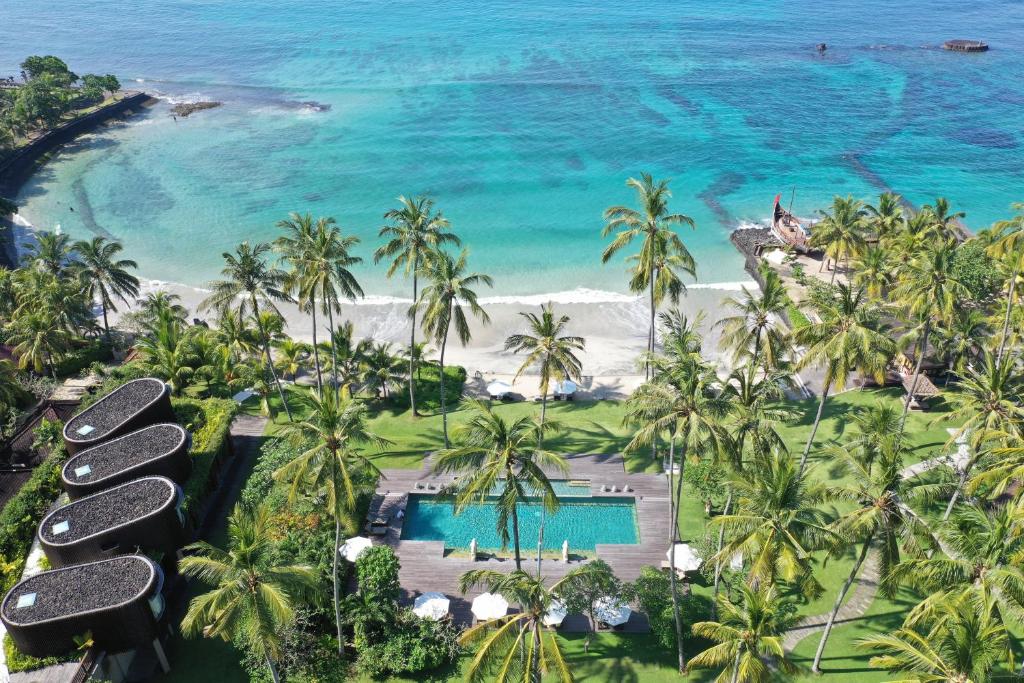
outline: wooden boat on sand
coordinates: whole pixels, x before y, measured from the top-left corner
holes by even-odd
[[[784,244],[791,246],[801,253],[809,252],[810,247],[809,243],[810,235],[799,220],[791,213],[782,207],[780,202],[781,194],[776,194],[774,201],[771,226],[772,234]]]

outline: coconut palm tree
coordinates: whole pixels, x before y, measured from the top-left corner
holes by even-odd
[[[491,287],[494,283],[491,277],[483,273],[467,272],[468,252],[464,248],[457,259],[446,252],[438,251],[431,254],[424,264],[423,274],[428,283],[421,292],[419,300],[412,307],[423,307],[422,323],[424,332],[440,347],[440,398],[445,449],[450,446],[448,434],[444,362],[450,328],[454,325],[458,339],[463,346],[472,338],[465,309],[486,325],[491,319],[477,301],[477,294],[473,288],[481,284]]]
[[[947,365],[945,384],[948,385],[950,379],[954,374],[965,375],[968,362],[978,355],[985,341],[991,333],[988,323],[988,319],[983,312],[976,309],[958,307],[954,312],[952,317],[934,329],[935,337],[934,345],[939,354],[945,358]]]
[[[816,364],[824,369],[823,385],[815,419],[801,457],[799,472],[803,471],[821,419],[828,394],[832,387],[842,391],[851,373],[858,372],[872,375],[878,381],[883,380],[885,370],[895,350],[895,345],[888,337],[880,332],[878,309],[866,299],[864,289],[840,283],[837,287],[835,297],[827,301],[818,301],[814,305],[821,322],[815,322],[794,331],[794,341],[808,349],[796,367],[797,371]]]
[[[306,398],[308,417],[298,422],[286,425],[281,432],[282,436],[306,449],[274,473],[275,480],[291,482],[289,496],[293,502],[300,493],[311,495],[324,495],[326,509],[335,521],[335,544],[333,556],[333,591],[339,654],[341,656],[344,641],[341,630],[338,560],[343,530],[351,534],[357,532],[359,519],[356,513],[357,497],[362,493],[371,491],[380,471],[360,450],[363,445],[387,446],[390,442],[368,430],[366,424],[366,408],[363,404],[338,398],[334,391],[318,392],[312,389]]]
[[[863,287],[870,298],[876,301],[881,300],[891,288],[893,280],[894,263],[891,262],[889,251],[883,246],[866,246],[856,259],[855,267],[852,281],[855,286]]]
[[[741,601],[737,605],[721,594],[716,598],[719,621],[696,622],[692,627],[694,635],[717,643],[692,658],[691,666],[695,668],[722,669],[717,681],[736,683],[762,683],[772,679],[772,668],[789,675],[795,674],[799,670],[787,657],[783,644],[783,637],[786,631],[796,623],[796,617],[774,585],[765,585],[756,590],[746,586],[740,586]]]
[[[202,540],[187,547],[190,553],[180,560],[179,567],[182,574],[214,586],[213,590],[192,599],[181,626],[185,636],[219,637],[228,642],[242,642],[250,651],[264,659],[275,683],[280,680],[275,663],[282,655],[281,629],[294,621],[296,607],[312,595],[318,584],[316,573],[308,566],[279,564],[273,541],[273,523],[269,509],[264,506],[251,511],[237,505],[228,520],[228,547],[224,551]]]
[[[755,466],[731,481],[736,496],[736,513],[715,517],[708,523],[713,527],[723,527],[730,539],[713,559],[717,562],[726,561],[738,552],[751,562],[747,582],[756,587],[765,584],[774,584],[779,579],[795,584],[807,596],[819,595],[823,589],[813,575],[811,551],[834,547],[838,535],[829,527],[830,520],[819,507],[830,498],[830,491],[816,481],[810,472],[800,474],[789,457],[784,455],[762,457]]]
[[[22,261],[41,271],[57,276],[61,275],[68,262],[68,258],[71,250],[70,237],[65,234],[46,231],[35,232],[35,242],[26,243],[22,245],[24,250]]]
[[[895,234],[902,228],[905,220],[901,195],[890,192],[880,194],[877,206],[869,205],[864,206],[867,213],[867,222],[870,229],[881,242]]]
[[[467,398],[462,405],[470,414],[467,422],[456,429],[455,436],[457,446],[436,452],[432,470],[436,473],[456,473],[460,475],[452,490],[456,515],[471,505],[481,503],[493,496],[497,512],[496,529],[504,547],[513,541],[517,571],[521,569],[521,556],[518,506],[530,497],[539,497],[545,510],[552,513],[558,509],[558,499],[544,468],[567,474],[568,466],[561,455],[543,450],[539,445],[545,431],[553,428],[551,421],[544,426],[526,416],[509,423],[493,411],[487,402]]]
[[[186,388],[201,362],[193,350],[190,336],[183,327],[177,324],[177,320],[164,313],[148,331],[146,335],[139,338],[134,347],[143,355],[143,364],[148,372],[166,381],[170,385],[174,395],[179,395]]]
[[[696,460],[702,457],[718,458],[732,448],[724,424],[730,408],[728,399],[723,396],[713,369],[690,354],[676,360],[655,359],[656,371],[655,379],[640,386],[627,401],[625,422],[639,426],[627,448],[627,453],[651,446],[661,436],[667,434],[669,443],[669,473],[670,514],[669,564],[674,568],[676,545],[680,538],[677,517],[682,495],[682,483],[687,457]],[[675,571],[670,571],[670,577],[677,646],[678,666],[681,673],[686,669],[679,601]],[[675,475],[675,452],[677,443],[680,449],[678,475]]]
[[[321,342],[322,349],[330,354],[327,366],[341,388],[341,396],[351,395],[351,386],[360,382],[362,376],[361,369],[364,358],[371,348],[371,342],[367,340],[355,340],[354,326],[351,321],[346,321],[332,329],[328,343]]]
[[[310,353],[310,348],[307,344],[286,337],[273,343],[273,347],[276,351],[278,357],[276,365],[279,371],[294,382],[298,373],[306,366]]]
[[[222,253],[225,263],[222,273],[225,279],[211,282],[207,285],[213,292],[199,304],[202,310],[216,309],[221,315],[226,310],[237,310],[239,317],[244,320],[250,313],[257,324],[265,356],[265,361],[290,422],[293,417],[276,372],[270,350],[270,338],[260,315],[261,305],[280,315],[275,303],[291,299],[286,292],[287,274],[280,270],[267,265],[265,257],[271,246],[263,242],[254,245],[244,242],[237,246],[234,254],[227,252]]]
[[[850,196],[845,197],[834,196],[831,212],[825,212],[823,218],[816,226],[810,242],[813,246],[822,248],[827,258],[823,265],[830,259],[834,265],[830,282],[834,282],[840,261],[845,261],[848,269],[850,259],[863,251],[865,244],[865,233],[868,227],[867,212],[863,203]]]
[[[139,293],[139,280],[127,270],[137,268],[137,264],[134,260],[116,258],[124,247],[118,242],[108,242],[102,237],[95,237],[90,241],[78,241],[71,248],[77,259],[71,266],[72,273],[83,282],[85,294],[91,302],[99,298],[102,308],[104,329],[108,342],[110,338],[108,319],[108,310],[118,311],[112,297],[117,297],[127,304],[129,296],[134,297]]]
[[[413,197],[398,196],[400,207],[385,212],[384,219],[392,223],[380,229],[379,236],[388,240],[374,253],[374,263],[391,258],[387,273],[389,279],[400,269],[406,277],[412,276],[413,294],[412,299],[414,303],[419,302],[418,279],[421,268],[431,253],[446,245],[460,246],[461,242],[455,233],[449,231],[450,223],[441,213],[433,209],[433,200],[426,196],[421,195]],[[417,308],[415,304],[409,311],[411,322],[409,354],[409,387],[411,415],[414,419],[417,415],[415,395],[416,360],[414,350],[416,346],[416,320]]]
[[[463,594],[476,587],[483,587],[489,592],[499,595],[520,608],[516,612],[478,624],[464,631],[459,641],[462,646],[474,648],[476,652],[469,664],[465,676],[468,683],[480,683],[493,680],[506,682],[539,683],[550,678],[566,683],[572,683],[574,678],[562,652],[557,638],[553,633],[544,638],[543,617],[551,607],[560,588],[586,567],[581,567],[572,571],[550,587],[545,586],[542,580],[518,569],[507,574],[492,570],[474,570],[464,573],[460,578],[460,589]]]
[[[392,353],[390,341],[370,346],[362,357],[361,366],[362,376],[365,383],[370,386],[374,386],[379,397],[385,400],[389,395],[389,387],[400,384],[405,378],[405,365],[402,358]]]
[[[1019,560],[1024,554],[1024,507],[1019,502],[987,509],[978,504],[961,506],[947,523],[938,528],[938,537],[943,553],[910,559],[895,567],[884,579],[889,586],[907,585],[919,591],[923,598],[907,615],[907,624],[912,626],[935,619],[949,603],[963,603],[994,606],[993,619],[1003,622],[1024,622],[1024,571]]]
[[[286,233],[276,238],[273,244],[274,249],[280,254],[282,263],[289,266],[287,289],[294,298],[300,310],[310,312],[312,317],[312,347],[318,392],[323,390],[321,362],[319,353],[316,292],[313,288],[311,279],[307,277],[307,267],[312,259],[313,219],[310,213],[300,214],[292,212],[288,218],[278,222],[277,226]]]
[[[71,337],[66,328],[58,324],[52,312],[44,308],[36,311],[25,311],[18,313],[12,323],[7,329],[7,343],[12,346],[13,355],[17,358],[19,369],[30,369],[40,375],[47,371],[56,379],[55,360],[69,349]]]
[[[956,243],[952,241],[942,241],[934,244],[927,250],[909,262],[901,274],[899,283],[893,293],[893,297],[910,318],[920,322],[922,326],[921,338],[917,349],[913,378],[904,404],[899,431],[902,435],[911,402],[917,387],[924,357],[928,352],[929,335],[934,326],[951,318],[956,307],[968,297],[968,290],[954,275],[953,268]]]
[[[179,295],[167,292],[163,290],[156,291],[147,293],[139,307],[143,322],[154,321],[165,311],[184,325],[189,315],[189,310],[180,304],[181,299]]]
[[[901,561],[904,554],[923,557],[918,539],[929,534],[926,523],[908,506],[917,500],[927,500],[929,492],[934,493],[934,487],[903,477],[903,452],[896,441],[879,434],[873,436],[883,444],[874,462],[866,463],[853,448],[836,452],[841,469],[832,475],[842,483],[831,488],[831,497],[851,504],[853,508],[833,523],[833,529],[844,546],[860,545],[854,564],[839,591],[822,633],[812,666],[814,673],[820,673],[820,664],[830,634],[839,610],[871,548],[876,545],[879,556],[879,574],[886,577]]]
[[[983,683],[989,681],[991,672],[999,663],[1012,661],[1008,635],[1004,626],[993,616],[993,605],[974,606],[965,604],[953,604],[945,607],[943,617],[927,630],[920,631],[907,625],[892,633],[864,638],[857,642],[857,647],[882,653],[871,658],[870,666],[900,673],[902,680],[929,682]]]
[[[1005,351],[1016,292],[1017,281],[1024,266],[1024,203],[1016,203],[1011,206],[1018,213],[1013,218],[998,222],[993,227],[994,238],[987,251],[992,256],[1008,266],[1009,275],[1006,305],[997,358],[1001,359]]]
[[[668,202],[671,197],[668,180],[655,181],[650,173],[643,173],[639,179],[629,178],[625,183],[636,191],[639,210],[624,206],[613,206],[604,211],[606,224],[602,231],[602,238],[616,232],[615,237],[602,253],[602,262],[606,263],[617,253],[637,239],[642,239],[639,253],[632,258],[630,289],[637,293],[649,288],[650,308],[650,321],[647,352],[653,356],[654,350],[656,309],[661,301],[658,296],[670,295],[675,302],[681,291],[681,283],[672,286],[672,282],[679,282],[673,271],[680,270],[691,275],[695,272],[694,260],[685,245],[675,232],[672,226],[681,225],[695,226],[693,219],[686,215],[669,213]],[[671,265],[668,272],[659,287],[658,279],[664,268]],[[649,378],[651,369],[648,363],[647,374]]]
[[[568,379],[579,381],[582,371],[582,364],[574,352],[585,350],[585,340],[581,337],[563,335],[570,319],[567,315],[556,316],[551,302],[541,307],[541,315],[525,312],[519,314],[528,321],[528,333],[510,335],[505,342],[505,351],[528,354],[516,373],[515,380],[532,367],[537,367],[540,372],[539,387],[542,393],[541,424],[545,422],[547,397],[551,380],[558,382]]]
[[[740,298],[728,297],[722,301],[722,306],[736,310],[736,315],[723,318],[716,323],[722,333],[720,343],[723,348],[732,352],[733,362],[739,364],[743,358],[750,357],[754,366],[761,364],[760,356],[764,350],[763,366],[767,369],[778,367],[783,360],[788,347],[786,330],[780,323],[780,317],[785,311],[789,303],[789,298],[780,277],[774,270],[766,269],[762,272],[764,284],[758,292],[751,292],[744,285]]]
[[[961,236],[959,223],[966,215],[964,211],[953,212],[947,199],[939,196],[933,205],[924,205],[923,210],[931,215],[934,231],[942,240],[957,239]]]

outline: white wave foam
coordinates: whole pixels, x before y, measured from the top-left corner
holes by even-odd
[[[769,221],[767,218],[762,221],[756,222],[741,220],[738,225],[734,228],[738,230],[753,229],[760,229],[769,227]]]

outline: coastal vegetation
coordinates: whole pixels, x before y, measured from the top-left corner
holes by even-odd
[[[89,344],[134,355],[123,366],[87,368],[106,377],[99,394],[133,377],[152,375],[168,382],[202,449],[225,437],[236,399],[247,414],[267,417],[266,440],[218,539],[197,544],[180,567],[195,580],[182,634],[218,638],[238,648],[243,675],[253,680],[317,681],[391,677],[485,680],[678,680],[762,681],[822,674],[837,681],[897,674],[912,680],[987,680],[1013,674],[1024,623],[1021,477],[1024,473],[1020,282],[1024,245],[1020,215],[970,237],[944,199],[913,212],[889,194],[874,205],[838,197],[813,237],[822,271],[763,270],[764,287],[725,299],[720,319],[722,363],[712,361],[697,317],[675,307],[697,267],[676,229],[693,222],[670,208],[669,183],[646,175],[630,181],[641,208],[613,207],[605,213],[606,261],[637,240],[629,287],[645,298],[645,381],[624,401],[547,402],[552,382],[583,379],[585,340],[572,334],[573,319],[550,303],[525,314],[504,348],[522,356],[517,376],[537,375],[538,403],[500,403],[463,395],[467,371],[445,362],[450,337],[465,345],[489,317],[478,296],[492,277],[470,269],[470,252],[429,197],[402,198],[388,213],[374,260],[413,280],[408,347],[358,337],[342,303],[364,296],[353,270],[364,246],[331,218],[291,213],[274,243],[242,244],[224,254],[224,270],[201,307],[215,318],[197,322],[172,293],[152,292],[138,302],[139,284],[118,243],[40,233],[18,269],[0,272],[2,332],[14,360],[0,366],[0,400],[20,414],[67,359]],[[444,492],[456,512],[492,499],[508,571],[474,570],[461,576],[462,591],[486,589],[517,607],[512,614],[464,629],[418,617],[401,600],[400,558],[380,544],[351,563],[338,551],[362,531],[383,470],[422,467],[427,452],[432,470],[458,477]],[[576,453],[623,453],[627,470],[665,473],[667,567],[646,567],[630,582],[601,560],[584,562],[556,582],[533,570],[521,542],[520,504],[539,498],[546,515],[560,508],[555,482]],[[52,473],[61,458],[59,443],[0,517],[11,533],[3,548],[5,582],[21,573],[29,530],[58,492]],[[647,614],[650,636],[599,632],[578,638],[543,625],[557,600],[598,624],[597,593],[629,602]],[[289,337],[280,306],[293,302],[315,325],[312,343]],[[700,570],[674,571],[683,542],[703,558]],[[105,314],[130,301],[132,310],[110,325]],[[645,664],[625,672],[626,649]]]

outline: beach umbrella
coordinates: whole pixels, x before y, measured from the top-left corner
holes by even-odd
[[[594,604],[594,613],[599,622],[607,624],[610,626],[618,626],[626,623],[629,619],[632,612],[630,607],[619,599],[608,596],[598,599]]]
[[[372,546],[372,542],[369,538],[358,536],[346,540],[342,545],[339,550],[343,558],[354,563],[363,552]]]
[[[447,615],[449,611],[450,601],[443,593],[437,592],[427,592],[417,597],[414,602],[413,612],[417,615],[423,618],[438,621]]]
[[[560,599],[553,599],[551,605],[543,617],[542,621],[545,626],[556,626],[560,625],[568,614],[565,604]]]
[[[703,562],[703,558],[699,557],[688,544],[682,543],[675,544],[675,557],[674,561],[676,569],[685,572],[698,570]],[[671,562],[672,559],[672,550],[670,549],[665,553]]]
[[[577,391],[577,387],[576,383],[570,380],[564,380],[555,384],[554,394],[563,395],[572,395]]]
[[[481,621],[485,621],[498,618],[503,616],[508,612],[509,604],[504,598],[499,595],[486,592],[473,599],[471,610],[475,617]]]
[[[496,380],[487,385],[487,394],[492,398],[501,398],[510,393],[512,389],[511,385],[504,381]]]

